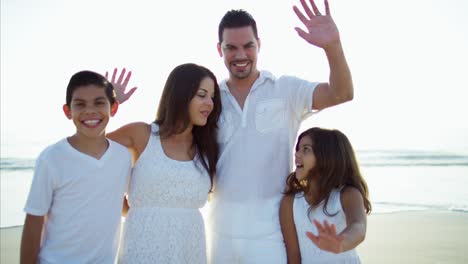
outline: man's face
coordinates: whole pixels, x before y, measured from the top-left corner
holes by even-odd
[[[255,38],[253,30],[251,26],[245,26],[247,27],[233,28],[226,28],[223,32],[223,41],[218,44],[218,51],[221,57],[224,57],[224,62],[230,74],[230,78],[243,79],[247,78],[257,73],[256,63],[257,65],[257,56],[260,46],[260,40]]]

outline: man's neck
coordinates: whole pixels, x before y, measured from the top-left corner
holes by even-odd
[[[227,81],[227,85],[231,93],[234,97],[238,103],[241,109],[243,109],[246,99],[253,85],[259,76],[258,70],[255,74],[251,74],[249,77],[241,79],[230,76],[230,77]]]
[[[255,82],[258,78],[260,74],[259,70],[256,72],[251,74],[246,78],[238,78],[234,77],[231,75],[227,81],[227,84],[229,88],[234,88],[238,90],[239,91],[246,92],[248,93]]]

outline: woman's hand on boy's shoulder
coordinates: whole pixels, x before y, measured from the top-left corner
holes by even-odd
[[[128,100],[136,90],[137,88],[136,86],[132,88],[127,92],[126,93],[127,86],[130,80],[132,73],[131,71],[128,71],[126,75],[126,69],[122,68],[121,72],[118,78],[116,79],[118,69],[114,68],[112,76],[110,80],[109,79],[109,74],[106,70],[105,76],[112,84],[116,93],[116,97],[117,101],[121,104]]]

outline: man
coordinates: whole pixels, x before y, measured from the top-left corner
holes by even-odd
[[[345,58],[337,28],[330,14],[328,3],[325,0],[325,15],[321,14],[314,2],[311,0],[312,9],[302,0],[305,15],[294,5],[294,11],[307,30],[296,28],[298,35],[312,45],[321,48],[325,51],[330,67],[329,83],[314,83],[291,76],[274,77],[270,72],[257,70],[257,57],[261,44],[257,31],[256,22],[250,14],[243,10],[232,10],[226,13],[219,25],[219,37],[218,50],[229,72],[229,77],[220,83],[223,109],[219,124],[220,155],[209,217],[209,232],[211,236],[210,255],[211,263],[286,263],[286,253],[279,222],[279,205],[286,178],[292,167],[292,151],[300,124],[307,117],[311,115],[313,110],[319,110],[352,100],[353,96],[353,87],[351,75]]]

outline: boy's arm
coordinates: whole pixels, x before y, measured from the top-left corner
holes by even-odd
[[[294,196],[288,195],[283,197],[280,206],[280,221],[281,229],[283,236],[286,248],[288,264],[292,264],[301,263],[301,259],[299,246],[298,242],[296,229],[293,217],[293,204]]]
[[[27,214],[25,219],[25,223],[23,227],[20,254],[20,264],[37,264],[38,254],[39,256],[41,238],[44,221],[45,216],[36,216]]]

